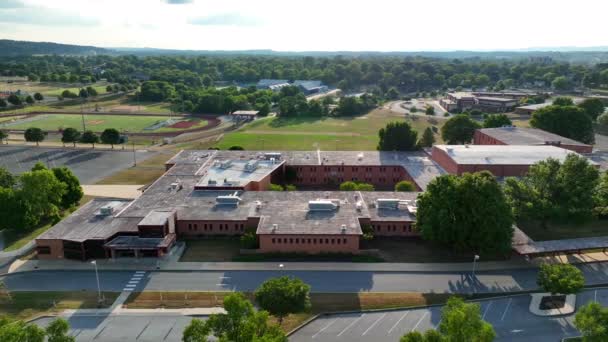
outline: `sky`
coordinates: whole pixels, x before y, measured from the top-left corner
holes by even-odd
[[[107,47],[147,47],[173,49],[222,50],[270,49],[280,51],[438,51],[461,50],[504,50],[547,47],[575,47],[608,46],[608,27],[604,18],[608,12],[608,0],[376,0],[370,1],[348,0],[118,0],[0,0],[0,39],[40,41]]]

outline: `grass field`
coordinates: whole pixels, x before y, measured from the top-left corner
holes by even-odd
[[[420,137],[426,127],[435,126],[438,132],[444,121],[429,117],[406,117],[401,114],[385,109],[377,109],[366,115],[343,118],[316,118],[306,117],[284,118],[267,118],[255,121],[232,133],[226,134],[218,144],[218,148],[225,149],[236,144],[250,150],[278,149],[287,150],[309,150],[318,148],[326,150],[375,150],[378,142],[378,131],[388,123],[394,121],[400,122],[407,121],[418,131]],[[441,142],[440,136],[436,133],[435,138],[437,142]]]
[[[0,90],[4,90],[15,91],[19,90],[31,93],[39,92],[44,95],[51,96],[58,96],[66,89],[76,93],[82,88],[82,84],[60,83],[29,82],[16,82],[10,83],[4,82],[0,82]],[[84,87],[91,86],[97,90],[98,94],[106,94],[106,86],[110,83],[104,82],[99,82],[94,84],[89,84]]]
[[[84,88],[79,86],[79,87],[63,87],[52,88],[48,90],[42,92],[43,95],[52,96],[57,96],[62,95],[63,91],[68,90],[74,93],[78,94],[80,90],[80,89]],[[102,95],[107,93],[106,89],[107,85],[108,84],[103,84],[105,85],[93,85],[92,87],[97,91],[98,95]]]
[[[107,128],[115,128],[121,131],[126,130],[130,132],[145,132],[144,128],[151,126],[158,122],[168,120],[170,116],[146,116],[98,115],[84,114],[86,130],[92,130],[96,132],[101,132]],[[45,114],[34,120],[22,123],[13,124],[7,127],[10,129],[24,130],[30,127],[37,127],[47,131],[55,131],[69,127],[80,129],[82,128],[82,119],[80,115],[60,114]],[[178,131],[182,129],[164,127],[163,128],[147,132],[163,132]],[[198,120],[194,128],[206,126],[207,122],[203,120]]]
[[[97,292],[57,292],[38,291],[34,292],[18,292],[4,293],[0,294],[0,315],[6,315],[13,318],[20,319],[28,319],[41,314],[53,314],[68,309],[74,309],[97,308]],[[119,294],[116,292],[102,292],[105,299],[103,307],[108,307],[115,301]]]

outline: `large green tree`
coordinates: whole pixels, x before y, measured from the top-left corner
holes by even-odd
[[[584,286],[585,280],[581,270],[570,264],[541,264],[537,279],[537,285],[547,292],[549,292],[554,295],[557,294],[574,294],[579,292]]]
[[[569,221],[576,220],[583,221],[591,217],[594,209],[594,196],[599,180],[599,171],[584,157],[574,154],[569,154],[563,163],[551,158],[532,165],[526,175],[520,179],[512,178],[507,178],[504,185],[505,192],[515,217],[519,219],[539,221],[544,228],[550,220],[561,221]]]
[[[379,137],[379,142],[376,150],[385,151],[409,151],[418,149],[417,142],[417,132],[406,122],[389,122],[385,127],[380,129],[378,133]]]
[[[435,143],[435,139],[433,131],[431,127],[427,127],[424,131],[418,143],[419,147],[430,147]]]
[[[604,308],[598,302],[592,302],[579,308],[574,320],[574,324],[581,333],[583,342],[601,342],[608,341],[608,308]]]
[[[111,128],[106,128],[102,133],[100,137],[101,142],[104,144],[110,144],[112,148],[112,150],[115,144],[119,144],[121,140],[120,133],[117,129]]]
[[[62,143],[73,143],[74,148],[75,147],[77,142],[80,140],[81,135],[79,131],[73,128],[69,127],[63,130],[61,139]]]
[[[485,117],[483,125],[484,128],[496,128],[506,126],[511,126],[512,122],[507,115],[503,114],[493,114],[486,117]]]
[[[499,184],[494,176],[486,171],[472,174],[466,172],[463,176],[446,175],[435,178],[418,198],[417,225],[424,239],[432,241],[461,252],[471,252],[489,255],[504,255],[509,253],[511,246],[513,220],[510,208]]]
[[[208,342],[208,337],[210,333],[210,329],[204,321],[194,318],[196,319],[192,319],[189,325],[185,327],[182,336],[182,342]]]
[[[599,181],[594,193],[595,208],[594,211],[599,217],[604,218],[608,217],[608,170],[602,176]],[[1,176],[0,181],[1,183]]]
[[[64,167],[53,168],[52,171],[56,178],[66,186],[65,189],[66,189],[62,197],[61,202],[61,206],[64,208],[69,208],[73,206],[77,205],[82,198],[84,194],[81,186],[79,180],[68,167],[62,166]]]
[[[590,144],[594,142],[593,120],[587,115],[583,109],[576,106],[563,106],[551,105],[537,110],[532,115],[530,122],[532,127],[537,128],[579,141]]]
[[[95,133],[92,131],[88,130],[83,133],[80,140],[83,143],[88,143],[92,144],[93,149],[94,148],[96,143],[100,142],[99,141],[99,136]]]
[[[32,127],[27,129],[26,129],[24,133],[24,137],[27,142],[36,142],[36,145],[39,146],[39,142],[42,142],[45,138],[46,134],[40,128]]]
[[[468,115],[464,114],[460,114],[451,118],[442,126],[441,131],[442,137],[444,141],[448,144],[463,144],[471,142],[473,138],[475,130],[481,127],[477,122],[471,119]]]
[[[2,167],[0,167],[0,187],[5,188],[12,188],[16,183],[16,177],[11,174],[6,168]]]
[[[50,323],[45,330],[48,338],[47,342],[75,342],[75,337],[69,335],[69,325],[66,320],[61,318],[57,318]]]
[[[0,144],[2,144],[6,139],[8,144],[8,133],[3,130],[0,130]]]
[[[7,342],[45,342],[45,330],[32,323],[26,323],[20,320],[16,321],[2,316],[0,319],[0,341]]]
[[[582,108],[585,112],[594,122],[600,114],[604,113],[605,108],[604,104],[601,99],[595,98],[589,98],[591,99],[586,99],[579,104],[578,103],[578,107]]]
[[[26,202],[30,210],[38,219],[36,223],[43,218],[57,216],[61,205],[62,198],[66,191],[66,185],[58,180],[51,170],[37,170],[39,171],[24,172],[19,178],[20,187],[19,192],[19,197]]]
[[[262,309],[266,310],[271,314],[277,317],[281,324],[284,317],[291,313],[297,313],[307,310],[310,306],[310,286],[306,284],[300,279],[286,276],[277,278],[273,278],[266,281],[255,291],[255,299]]]

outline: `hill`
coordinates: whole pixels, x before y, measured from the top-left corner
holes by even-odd
[[[53,54],[62,55],[85,55],[108,54],[112,53],[110,50],[96,47],[53,43],[49,42],[42,42],[20,41],[2,39],[0,42],[0,56],[6,56],[11,57],[16,56],[39,55],[49,55]]]

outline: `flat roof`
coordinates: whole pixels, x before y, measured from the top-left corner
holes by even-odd
[[[416,222],[415,213],[409,211],[407,205],[415,206],[415,202],[420,192],[388,192],[374,191],[372,192],[362,192],[362,196],[367,207],[372,221],[406,222]],[[397,199],[402,201],[396,209],[393,209],[378,207],[377,203],[378,199]]]
[[[174,215],[174,211],[163,211],[153,210],[148,213],[137,225],[144,226],[161,226],[167,223],[168,219]]]
[[[479,129],[480,132],[501,141],[502,142],[511,145],[544,145],[548,142],[558,142],[567,145],[590,146],[569,138],[563,137],[559,135],[539,129],[534,128],[510,126],[509,127],[487,128]]]
[[[518,102],[518,100],[516,99],[500,97],[492,97],[484,96],[480,96],[475,98],[478,100],[487,101],[500,102],[504,103],[513,102]]]
[[[546,103],[534,104],[527,105],[521,106],[516,107],[519,109],[533,110],[537,110],[544,107],[551,105],[551,103],[544,102]]]
[[[202,187],[220,187],[224,186],[239,187],[243,187],[252,182],[259,182],[283,165],[284,161],[277,161],[273,162],[269,160],[253,159],[220,159],[218,158],[197,173],[203,175],[196,186]],[[248,164],[256,166],[248,171],[246,168]]]
[[[238,110],[234,112],[233,111],[232,115],[243,115],[254,116],[258,115],[259,111],[251,110]]]
[[[549,158],[553,158],[563,162],[568,154],[578,154],[558,147],[546,145],[535,145],[531,146],[527,145],[435,145],[433,147],[443,151],[458,164],[463,165],[530,165]]]
[[[143,238],[136,236],[118,236],[113,239],[105,244],[104,243],[104,247],[116,249],[145,249],[152,250],[164,247],[168,247],[170,245],[170,241],[174,238],[172,235],[168,235],[163,238]]]
[[[117,214],[129,205],[130,200],[114,199],[102,199],[98,198],[90,201],[41,235],[36,240],[56,239],[60,239],[81,242],[87,240],[104,240],[119,232],[137,232],[139,228],[136,228],[141,218],[116,217]],[[100,208],[109,206],[113,208],[112,214],[105,216],[100,214]]]

